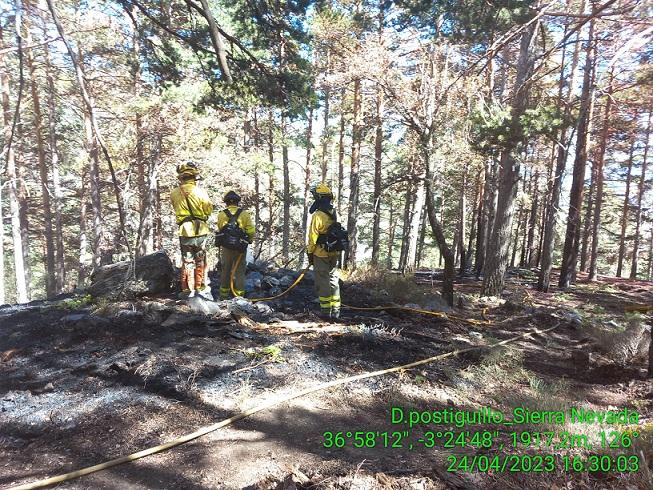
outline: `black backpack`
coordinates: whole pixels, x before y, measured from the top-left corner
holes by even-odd
[[[334,213],[327,213],[335,220],[329,227],[325,234],[320,234],[317,240],[317,244],[321,246],[327,252],[338,252],[347,250],[349,247],[349,240],[347,232],[343,227],[336,219],[335,211]]]
[[[223,211],[227,216],[229,220],[215,235],[215,245],[219,247],[224,247],[231,250],[243,252],[247,249],[249,242],[247,235],[240,227],[237,222],[238,218],[243,210],[239,208],[236,213],[232,215],[228,208]]]

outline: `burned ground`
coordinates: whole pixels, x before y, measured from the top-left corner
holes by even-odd
[[[213,303],[208,315],[198,300],[185,302],[162,296],[115,303],[91,302],[84,296],[0,309],[0,331],[2,335],[0,393],[0,484],[3,488],[84,467],[165,442],[259,404],[328,380],[407,363],[468,346],[485,346],[537,328],[560,326],[550,333],[532,335],[496,349],[482,349],[401,372],[335,387],[277,406],[172,450],[60,485],[64,488],[415,488],[564,488],[568,481],[575,488],[646,488],[646,469],[632,474],[555,472],[545,474],[497,473],[447,474],[447,449],[324,448],[323,431],[390,431],[389,406],[435,410],[451,407],[474,410],[487,405],[508,412],[517,405],[549,410],[576,405],[597,409],[629,407],[642,415],[636,449],[648,465],[653,445],[651,427],[653,387],[645,377],[645,318],[622,313],[624,304],[653,302],[649,285],[607,281],[546,295],[534,292],[530,279],[513,275],[506,301],[474,296],[479,284],[469,277],[460,284],[459,306],[443,318],[393,311],[354,312],[346,309],[340,322],[326,325],[314,317],[310,279],[285,298],[258,309],[239,301]],[[365,282],[344,288],[343,295],[350,304],[372,304],[401,286],[421,306],[436,305],[438,281],[418,277],[419,284],[397,277],[368,294]],[[454,453],[474,454],[483,452],[469,446]],[[537,455],[532,448],[519,451]],[[587,352],[587,359],[573,354]]]

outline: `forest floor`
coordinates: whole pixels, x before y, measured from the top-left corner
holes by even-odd
[[[605,278],[594,284],[582,283],[566,291],[543,294],[534,290],[535,274],[521,269],[511,274],[504,299],[478,297],[480,282],[468,277],[458,287],[457,306],[444,318],[388,310],[367,313],[345,310],[339,323],[323,324],[310,312],[315,309],[310,279],[273,306],[274,313],[263,320],[232,310],[203,316],[201,300],[182,302],[166,296],[119,303],[89,303],[86,296],[0,308],[0,487],[5,488],[89,466],[168,441],[262,403],[332,379],[403,364],[463,347],[485,346],[536,328],[559,327],[549,333],[532,335],[504,346],[470,352],[400,372],[337,386],[276,406],[171,450],[59,485],[67,489],[198,489],[385,488],[392,489],[489,488],[493,489],[650,488],[653,453],[653,384],[644,376],[648,336],[645,316],[624,313],[625,305],[653,303],[651,283]],[[393,406],[429,411],[451,409],[474,411],[488,406],[511,417],[514,406],[538,410],[566,410],[572,407],[599,410],[637,410],[640,423],[628,426],[584,424],[529,424],[511,427],[486,424],[456,428],[453,424],[409,427],[391,424],[390,411]],[[357,305],[387,304],[389,300],[436,308],[439,283],[422,273],[411,279],[370,274],[348,282],[341,295],[347,303]],[[641,462],[638,471],[578,471],[564,467],[562,455],[586,457],[590,453],[637,456]],[[529,456],[490,471],[448,472],[452,457],[487,455],[504,458],[509,454]],[[632,448],[596,450],[601,432],[616,430],[633,435]],[[512,432],[554,433],[552,444],[511,447]],[[596,449],[566,447],[564,432],[587,436]],[[344,433],[346,447],[324,447],[325,431]],[[472,436],[477,431],[488,431],[494,447],[478,447]],[[372,432],[370,447],[354,448],[356,431]],[[426,430],[443,432],[433,448],[425,448]],[[554,456],[556,466],[546,471],[537,456]],[[391,445],[401,437],[403,448],[384,448],[384,431]],[[470,432],[446,449],[447,439],[464,431]]]

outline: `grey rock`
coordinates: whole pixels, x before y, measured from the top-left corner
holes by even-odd
[[[195,296],[188,299],[187,303],[191,310],[194,314],[211,315],[221,314],[219,316],[226,316],[230,314],[230,310],[226,304],[228,302],[217,302],[209,301],[200,296]]]
[[[93,297],[134,297],[149,294],[165,293],[170,291],[175,275],[171,260],[165,252],[161,251],[135,259],[131,261],[125,261],[103,266],[95,270],[91,276],[91,284],[87,290]]]

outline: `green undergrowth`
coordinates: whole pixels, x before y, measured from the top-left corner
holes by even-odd
[[[89,294],[85,295],[66,299],[58,303],[56,307],[60,309],[70,310],[74,310],[86,307],[93,303],[93,297]]]

